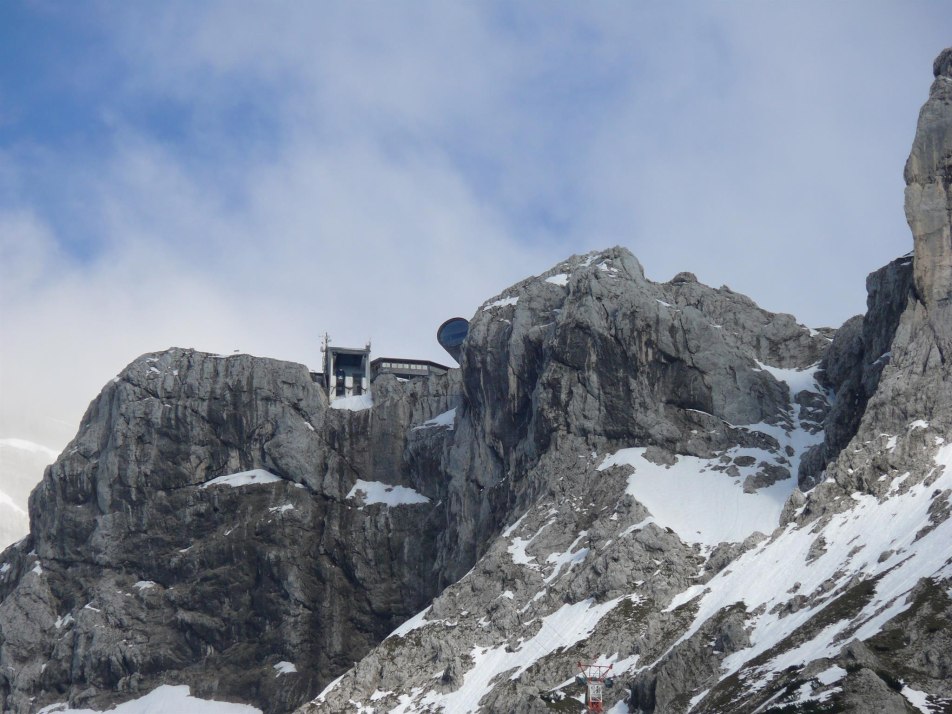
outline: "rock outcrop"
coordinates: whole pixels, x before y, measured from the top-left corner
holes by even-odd
[[[76,437],[31,497],[32,536],[4,554],[0,577],[0,683],[4,711],[27,712],[56,700],[101,707],[169,681],[190,684],[197,695],[255,702],[266,711],[286,711],[307,698],[409,616],[427,604],[441,587],[441,576],[431,568],[441,530],[438,504],[445,494],[439,479],[428,479],[426,469],[439,434],[423,438],[411,428],[459,402],[456,376],[403,385],[390,378],[375,385],[377,400],[373,411],[351,412],[329,409],[325,393],[303,366],[246,356],[223,357],[176,349],[140,358],[108,385],[89,408]],[[359,493],[350,494],[358,479],[416,490],[426,502],[395,507],[361,502]],[[258,469],[273,475],[259,483],[215,483],[217,477]],[[289,661],[297,671],[284,673],[273,666]]]
[[[905,168],[905,212],[915,240],[915,284],[918,296],[926,308],[944,361],[952,360],[952,250],[952,234],[949,229],[952,212],[952,47],[942,52],[935,61],[933,71],[935,77],[928,100],[920,112],[915,140]]]
[[[912,262],[902,257],[869,277],[868,313],[843,325],[822,362],[821,382],[836,393],[826,420],[824,444],[814,447],[802,462],[800,477],[806,496],[795,493],[787,506],[784,529],[773,534],[758,557],[762,561],[783,560],[795,576],[776,576],[772,596],[743,592],[757,587],[756,577],[720,574],[709,582],[710,593],[700,599],[700,613],[680,644],[656,665],[635,676],[631,701],[645,711],[686,711],[674,698],[641,705],[665,683],[670,690],[697,692],[691,711],[811,711],[818,707],[838,711],[907,711],[914,705],[944,712],[952,703],[952,689],[947,682],[952,660],[948,644],[949,587],[952,583],[952,554],[948,550],[952,486],[952,366],[949,362],[949,260],[952,223],[948,202],[952,149],[952,49],[943,51],[935,62],[935,79],[922,112],[906,171],[906,214],[913,236]],[[745,658],[726,658],[716,678],[697,673],[699,657],[690,647],[704,633],[698,625],[730,605],[738,594],[746,604],[745,628],[754,644]],[[727,566],[737,573],[757,566],[748,552]]]
[[[821,385],[833,394],[832,405],[823,423],[824,441],[809,451],[801,462],[799,476],[800,488],[806,492],[822,479],[825,468],[855,436],[869,400],[877,390],[882,371],[892,358],[891,346],[901,317],[912,293],[912,256],[903,256],[869,275],[867,279],[867,311],[865,315],[853,317],[840,327],[820,364],[818,379]]]
[[[545,376],[549,353],[569,368],[556,383],[580,386],[527,393],[522,400],[543,414],[552,403],[557,406],[541,433],[575,435],[574,425],[585,425],[574,470],[555,456],[560,446],[552,439],[538,468],[547,468],[548,487],[498,538],[467,578],[445,590],[432,607],[401,628],[301,713],[337,711],[344,705],[413,711],[575,711],[585,692],[569,678],[576,660],[612,663],[617,685],[605,698],[613,712],[759,712],[947,710],[952,704],[948,619],[952,578],[952,413],[947,338],[948,163],[950,50],[936,62],[936,80],[922,114],[908,170],[907,212],[914,239],[913,259],[901,258],[869,277],[869,312],[845,324],[826,351],[813,389],[778,367],[805,367],[809,349],[795,347],[793,364],[784,362],[784,349],[764,350],[765,337],[752,328],[730,343],[789,381],[793,407],[784,419],[779,397],[762,391],[727,414],[715,394],[738,395],[720,376],[719,359],[704,360],[699,380],[688,367],[709,345],[679,353],[672,366],[650,326],[654,308],[643,303],[622,312],[639,325],[628,334],[612,322],[616,300],[605,300],[585,318],[608,326],[590,338],[582,327],[564,345],[530,349]],[[723,537],[717,548],[703,542],[710,521],[679,522],[652,480],[659,471],[670,470],[673,488],[691,488],[687,471],[715,473],[719,462],[729,469],[749,463],[740,454],[755,433],[767,437],[772,423],[789,427],[787,444],[775,444],[795,462],[802,451],[800,490],[792,490],[779,528],[768,536]],[[610,406],[602,388],[585,409],[598,359],[572,359],[579,341],[582,355],[616,355],[631,371],[609,372],[624,404],[602,423],[598,418]],[[683,299],[697,283],[690,274],[679,274],[655,300],[669,308],[699,307],[713,329],[723,330],[726,320],[694,298]],[[643,388],[636,378],[648,370],[653,387],[675,372],[678,396]],[[691,511],[687,493],[677,496],[677,513]],[[499,304],[535,298],[512,291]],[[815,445],[810,442],[819,421],[827,429]],[[617,345],[598,341],[604,333],[622,336]],[[639,447],[625,456],[611,449],[626,444]],[[735,427],[745,419],[751,422],[740,438]],[[824,403],[823,388],[834,396],[831,408]],[[717,420],[687,421],[704,412]],[[757,389],[740,377],[732,386]],[[638,272],[626,269],[625,278],[638,282]],[[683,334],[700,334],[688,320]],[[627,472],[605,467],[625,463]]]
[[[727,288],[711,289],[685,273],[662,285],[648,281],[634,256],[619,249],[572,258],[544,274],[517,284],[478,310],[463,348],[464,418],[474,420],[498,460],[497,475],[485,485],[510,499],[494,502],[503,519],[474,568],[437,598],[431,607],[383,642],[305,712],[333,712],[361,706],[387,711],[399,705],[416,712],[439,705],[446,711],[545,711],[566,693],[548,691],[574,672],[576,660],[602,649],[629,663],[662,657],[686,623],[690,611],[671,603],[679,594],[708,580],[731,560],[776,527],[785,495],[795,489],[798,459],[806,448],[819,441],[828,404],[813,375],[830,337],[797,324],[793,317],[768,313]],[[728,614],[703,628],[726,652],[742,646],[745,634]],[[643,491],[630,472],[632,465],[649,483]],[[702,476],[690,485],[679,480],[688,470]],[[713,658],[698,665],[712,675],[718,664]]]

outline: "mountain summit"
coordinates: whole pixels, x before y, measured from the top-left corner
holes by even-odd
[[[415,380],[379,375],[357,408],[337,408],[306,367],[276,360],[171,349],[134,360],[92,403],[75,437],[30,497],[31,535],[0,554],[0,693],[4,711],[25,714],[59,702],[102,710],[121,701],[154,696],[162,685],[188,685],[196,697],[249,703],[266,712],[578,712],[593,693],[583,675],[596,671],[605,712],[942,712],[952,706],[952,519],[952,265],[950,177],[952,173],[952,49],[940,55],[906,170],[906,208],[915,250],[869,276],[867,313],[834,330],[806,328],[789,315],[770,313],[731,289],[706,287],[688,272],[655,284],[623,247],[575,256],[488,299],[471,319],[456,370]]]

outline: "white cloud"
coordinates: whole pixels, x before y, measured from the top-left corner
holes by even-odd
[[[131,359],[144,352],[176,345],[227,353],[236,349],[318,365],[320,334],[328,330],[338,344],[361,343],[372,337],[378,351],[445,360],[434,340],[435,329],[446,316],[472,313],[489,290],[494,292],[546,264],[533,251],[508,238],[493,210],[475,199],[455,171],[438,156],[426,155],[396,163],[366,146],[324,148],[300,146],[296,153],[252,171],[242,189],[248,200],[232,207],[214,185],[199,184],[162,148],[139,140],[125,145],[91,188],[104,233],[105,252],[89,263],[56,270],[56,280],[38,284],[58,250],[46,231],[26,221],[10,242],[23,247],[21,263],[36,266],[28,270],[15,267],[24,288],[5,310],[4,331],[19,338],[4,345],[2,426],[6,433],[19,433],[24,411],[76,421],[96,391]]]
[[[5,303],[14,303],[28,299],[32,293],[50,281],[61,261],[56,241],[49,228],[31,211],[25,209],[0,213],[0,295]],[[5,313],[0,313],[1,321]]]

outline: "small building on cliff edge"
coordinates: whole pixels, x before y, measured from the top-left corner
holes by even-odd
[[[331,403],[338,399],[370,394],[372,382],[381,374],[391,374],[402,380],[446,374],[451,367],[432,361],[398,357],[379,357],[371,360],[371,346],[369,342],[362,348],[340,347],[330,344],[329,336],[325,335],[322,346],[323,358],[323,372],[311,372],[312,380],[323,383]],[[451,353],[454,357],[458,356],[458,344],[462,342],[459,332],[459,323],[456,322],[456,343]],[[453,318],[458,321],[462,318]]]

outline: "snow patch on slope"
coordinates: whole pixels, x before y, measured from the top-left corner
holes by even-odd
[[[161,685],[145,696],[120,704],[109,710],[110,714],[262,714],[261,710],[250,705],[199,699],[192,697],[188,686]],[[40,710],[37,714],[100,714],[96,709],[70,709],[66,703],[48,705]]]
[[[488,311],[498,307],[515,306],[519,300],[518,295],[513,297],[508,297],[497,300],[483,307],[483,311]]]
[[[493,689],[495,677],[507,672],[508,679],[516,679],[533,664],[558,649],[568,648],[591,635],[601,619],[626,598],[619,597],[601,604],[595,604],[592,598],[576,603],[564,605],[558,610],[541,620],[540,628],[536,635],[527,640],[522,640],[517,647],[509,647],[505,644],[494,647],[474,646],[469,655],[474,663],[473,667],[466,672],[463,683],[457,690],[443,694],[431,690],[421,697],[421,692],[409,698],[403,711],[432,711],[433,707],[442,706],[444,711],[464,714],[477,711],[481,699]]]
[[[426,421],[421,425],[413,427],[413,431],[424,429],[443,427],[453,431],[456,414],[456,408],[454,408],[442,413],[431,419]]]
[[[424,627],[428,624],[434,621],[427,620],[426,616],[431,610],[433,606],[429,606],[419,612],[401,625],[388,635],[388,637],[404,637],[411,631]]]
[[[378,504],[383,504],[390,507],[428,503],[430,499],[411,488],[374,481],[366,481],[358,479],[347,495],[346,499],[355,499],[362,498],[365,505]]]
[[[204,483],[201,487],[204,489],[213,486],[222,486],[226,485],[235,488],[248,485],[259,485],[283,481],[279,476],[262,469],[255,469],[247,471],[221,476]]]
[[[928,694],[914,689],[905,684],[900,692],[915,709],[924,714],[933,714],[934,710],[928,705]]]
[[[776,529],[786,500],[796,487],[796,475],[802,454],[823,440],[823,432],[802,422],[796,396],[803,391],[819,394],[824,393],[816,381],[817,364],[803,370],[775,368],[758,363],[760,369],[766,371],[789,387],[789,424],[762,423],[731,427],[768,435],[777,441],[779,449],[775,451],[745,447],[735,447],[721,455],[734,463],[737,475],[731,477],[719,460],[677,455],[674,465],[659,465],[645,458],[646,447],[623,449],[605,458],[598,467],[599,472],[620,465],[632,467],[627,492],[646,507],[660,526],[672,528],[684,542],[713,546],[723,542],[741,542],[755,532],[770,534]],[[759,472],[763,465],[784,467],[790,473],[789,477],[750,492],[745,491],[745,481]],[[735,462],[743,456],[750,465],[742,466]]]
[[[871,596],[859,612],[835,621],[811,638],[776,655],[747,678],[764,686],[779,672],[820,658],[836,656],[845,638],[864,640],[877,634],[885,623],[905,610],[911,603],[906,601],[909,592],[921,578],[940,577],[952,561],[952,518],[934,525],[929,511],[936,499],[951,499],[945,489],[952,489],[952,445],[945,445],[937,454],[935,467],[945,469],[932,485],[916,484],[906,492],[881,502],[871,495],[853,494],[854,506],[833,516],[820,530],[816,522],[803,526],[791,525],[743,555],[707,583],[693,623],[678,642],[686,640],[699,630],[702,624],[722,609],[741,601],[749,612],[758,612],[747,620],[751,646],[723,659],[724,677],[741,670],[747,662],[782,642],[841,595],[854,577],[878,578]],[[781,614],[791,592],[818,595],[812,604],[792,613]],[[820,554],[810,549],[821,536],[826,547]],[[822,586],[828,581],[835,583],[831,589]],[[924,527],[936,526],[923,535]]]
[[[282,661],[273,665],[273,669],[277,672],[276,677],[285,674],[297,673],[297,668],[293,663],[286,661]]]
[[[741,542],[756,531],[769,535],[777,526],[783,506],[795,485],[794,479],[788,479],[760,489],[754,493],[744,493],[743,480],[710,469],[716,462],[689,456],[678,456],[674,466],[657,465],[644,457],[646,449],[641,447],[621,450],[603,460],[597,470],[602,471],[613,466],[624,465],[633,467],[626,492],[645,506],[659,525],[673,529],[683,541],[711,545],[727,542]]]

